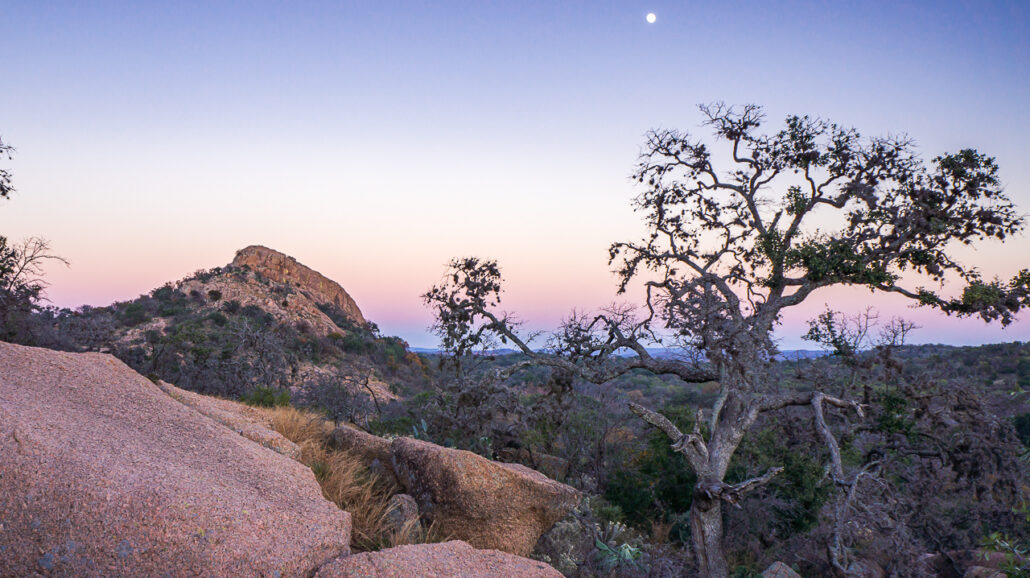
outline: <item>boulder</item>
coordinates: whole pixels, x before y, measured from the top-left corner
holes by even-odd
[[[159,380],[156,385],[175,399],[248,439],[290,458],[296,460],[300,459],[301,452],[298,446],[274,430],[269,415],[261,410],[238,402],[211,397],[184,390]]]
[[[540,452],[535,452],[526,448],[504,447],[497,452],[497,458],[506,463],[519,463],[532,468],[555,480],[564,480],[568,474],[569,462],[563,458]]]
[[[938,576],[949,578],[958,578],[964,576],[969,569],[975,567],[998,569],[1006,562],[1006,555],[1001,552],[991,552],[983,550],[954,550],[924,555],[920,561],[928,571]]]
[[[769,566],[762,574],[762,578],[801,578],[801,576],[785,563],[778,561],[776,561]]]
[[[315,578],[384,577],[400,577],[417,576],[423,578],[449,578],[457,576],[464,578],[485,578],[508,577],[531,578],[561,578],[562,574],[545,563],[493,550],[477,550],[461,540],[443,543],[400,546],[376,552],[364,553],[337,559],[322,567]]]
[[[238,434],[176,400],[110,355],[65,353],[0,343],[0,558],[4,575],[208,575],[309,575],[326,562],[349,553],[350,517],[323,498],[310,469]]]
[[[885,578],[886,573],[882,567],[872,560],[857,560],[848,565],[847,572],[849,578]]]
[[[417,503],[409,494],[397,494],[390,497],[388,504],[388,512],[386,516],[387,523],[392,531],[396,534],[413,529],[419,522],[419,512]]]
[[[392,441],[392,466],[400,483],[416,500],[423,519],[433,522],[442,533],[467,542],[476,548],[495,549],[523,556],[531,552],[540,536],[561,519],[578,503],[579,494],[575,489],[550,479],[536,471],[521,465],[495,463],[471,452],[445,448],[426,442],[409,438],[398,438]]]
[[[1006,578],[1007,574],[999,570],[982,566],[972,566],[967,568],[962,578]]]
[[[399,485],[398,481],[392,466],[392,452],[391,441],[381,437],[370,434],[346,425],[340,425],[334,431],[331,437],[334,447],[356,455],[369,470]]]

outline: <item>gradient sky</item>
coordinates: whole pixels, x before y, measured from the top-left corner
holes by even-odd
[[[909,133],[927,157],[970,146],[997,157],[1008,194],[1030,212],[1030,2],[1007,2],[694,2],[60,2],[0,0],[0,33],[4,46],[0,93],[0,137],[18,150],[9,163],[19,193],[0,205],[0,232],[12,238],[43,235],[73,266],[49,268],[49,298],[59,306],[100,305],[131,298],[202,268],[227,264],[239,247],[264,243],[338,280],[382,329],[417,346],[435,345],[426,328],[431,319],[417,296],[440,278],[448,258],[469,254],[497,258],[508,281],[504,304],[536,328],[552,328],[572,307],[593,308],[613,301],[615,284],[605,259],[610,242],[637,239],[644,231],[629,202],[637,192],[628,179],[648,128],[698,129],[697,103],[719,100],[765,105],[771,129],[788,113],[820,115],[870,135]],[[1006,330],[908,308],[903,300],[873,297],[865,290],[818,293],[784,320],[783,347],[801,347],[802,322],[830,304],[852,312],[876,304],[884,315],[903,314],[922,326],[914,341],[963,344],[1030,339],[1030,321],[1018,322]],[[988,275],[1009,276],[1030,263],[1026,236],[961,254]]]

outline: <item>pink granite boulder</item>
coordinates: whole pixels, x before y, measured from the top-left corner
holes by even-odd
[[[120,575],[307,576],[325,563],[349,552],[350,516],[323,498],[310,469],[242,436],[176,400],[112,356],[101,354],[73,354],[0,343],[0,557],[3,575],[34,575],[38,573],[69,576]]]

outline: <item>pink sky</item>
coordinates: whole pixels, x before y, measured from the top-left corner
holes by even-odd
[[[537,328],[550,328],[573,307],[601,307],[616,298],[606,259],[610,242],[639,238],[642,225],[629,204],[636,191],[628,179],[648,128],[675,127],[698,132],[697,103],[720,100],[766,105],[770,128],[792,113],[819,115],[869,134],[910,133],[927,157],[971,146],[997,157],[1008,192],[1020,207],[1030,211],[1030,73],[1030,5],[1021,2],[793,3],[738,2],[701,4],[657,0],[652,3],[432,3],[256,3],[241,11],[220,3],[56,4],[24,3],[4,8],[0,32],[5,41],[4,89],[0,91],[0,137],[18,149],[9,163],[19,193],[0,205],[0,233],[13,239],[43,235],[73,266],[49,270],[50,297],[58,306],[101,305],[130,298],[200,269],[227,264],[237,249],[254,243],[273,247],[339,281],[386,333],[400,335],[415,345],[433,345],[419,295],[439,278],[451,257],[474,255],[499,259],[508,282],[505,304]],[[800,347],[805,318],[821,312],[824,300],[851,312],[874,303],[887,314],[905,314],[923,326],[916,341],[958,343],[1030,340],[1030,328],[1022,321],[1006,330],[910,310],[896,300],[845,291],[819,294],[784,320],[784,347]],[[1022,236],[962,256],[989,276],[1011,276],[1030,262],[1030,242]],[[647,12],[658,13],[657,24],[645,22]]]

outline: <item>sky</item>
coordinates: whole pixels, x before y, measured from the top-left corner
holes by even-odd
[[[200,269],[228,264],[236,250],[252,244],[272,246],[341,283],[385,334],[401,336],[414,346],[432,347],[431,318],[418,296],[439,280],[450,258],[473,254],[499,260],[507,284],[502,304],[533,328],[551,329],[570,311],[639,300],[639,295],[617,296],[606,253],[611,242],[640,239],[645,230],[630,201],[639,191],[629,180],[648,129],[677,128],[703,134],[696,104],[717,101],[764,105],[771,130],[788,114],[815,114],[872,135],[909,134],[926,158],[969,146],[996,157],[1007,192],[1024,212],[1030,203],[1030,2],[905,2],[768,1],[474,2],[64,2],[0,0],[0,38],[5,39],[0,92],[0,138],[17,149],[8,167],[18,192],[0,205],[0,233],[14,239],[42,235],[71,265],[48,268],[48,298],[58,306],[103,305],[137,296]],[[960,344],[1030,340],[1030,318],[1003,329],[974,320],[955,320],[859,289],[818,292],[785,317],[778,334],[785,348],[812,347],[799,339],[807,320],[826,307],[853,312],[875,305],[882,316],[903,315],[920,325],[912,341]],[[989,277],[1009,277],[1030,263],[1030,241],[1022,236],[959,254]]]

